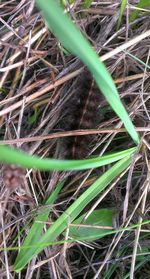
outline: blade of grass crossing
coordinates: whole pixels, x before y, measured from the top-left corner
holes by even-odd
[[[3,163],[18,164],[23,167],[30,168],[31,168],[48,171],[49,170],[80,170],[94,168],[109,164],[116,161],[120,160],[120,159],[133,154],[136,150],[136,148],[131,148],[124,151],[119,152],[108,155],[103,156],[85,160],[67,160],[45,159],[40,159],[39,157],[35,156],[31,156],[23,152],[18,150],[12,149],[6,146],[0,146],[0,161]]]
[[[111,77],[103,63],[100,61],[98,56],[87,41],[69,18],[63,11],[59,5],[55,1],[51,0],[36,0],[37,5],[42,11],[46,22],[49,28],[58,38],[65,48],[66,48],[71,52],[80,58],[87,66],[93,75],[96,81],[98,86],[106,98],[109,103],[120,118],[123,122],[128,132],[133,139],[136,144],[139,143],[139,137],[125,109],[120,100],[117,90]]]
[[[20,253],[19,253],[14,265],[14,270],[17,272],[21,271],[28,262],[36,255],[49,245],[49,241],[54,241],[68,226],[82,211],[87,205],[91,201],[105,189],[109,183],[110,183],[123,171],[129,166],[132,161],[132,156],[128,156],[118,162],[98,179],[72,204],[55,222],[46,232],[41,238],[37,244],[36,251],[34,248],[34,254],[32,248],[26,249],[21,249],[20,247]],[[23,244],[22,248],[25,248]]]

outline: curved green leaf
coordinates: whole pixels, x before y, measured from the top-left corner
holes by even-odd
[[[45,20],[49,28],[58,38],[65,48],[66,48],[71,52],[80,58],[83,62],[89,69],[93,75],[95,79],[98,86],[113,109],[123,122],[128,132],[136,144],[140,143],[139,142],[139,137],[120,99],[117,90],[113,81],[105,66],[100,60],[98,56],[89,43],[83,36],[81,32],[76,27],[67,15],[65,15],[61,7],[57,3],[56,1],[52,0],[36,0],[37,5],[38,5],[42,12]]]
[[[5,164],[18,164],[23,167],[27,168],[31,168],[48,171],[49,170],[80,170],[94,168],[109,164],[134,153],[136,149],[135,147],[126,150],[108,155],[103,156],[85,160],[68,160],[46,159],[40,159],[39,157],[35,156],[31,156],[23,152],[18,150],[12,149],[6,146],[0,146],[0,162],[4,163]]]

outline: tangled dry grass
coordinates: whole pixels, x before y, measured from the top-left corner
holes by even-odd
[[[58,158],[64,137],[68,133],[64,131],[63,120],[65,113],[64,107],[68,104],[71,97],[71,92],[75,92],[76,79],[82,70],[83,65],[78,59],[67,52],[45,25],[43,20],[33,1],[27,0],[1,1],[0,24],[0,58],[1,62],[0,75],[0,94],[0,127],[1,143],[7,143],[33,154]],[[150,258],[150,230],[149,225],[108,237],[103,238],[98,241],[89,243],[78,243],[70,245],[48,247],[38,256],[33,259],[26,269],[19,275],[15,274],[12,267],[17,252],[6,248],[20,245],[21,240],[28,232],[28,220],[53,189],[57,181],[67,174],[56,172],[47,173],[36,171],[28,170],[22,179],[22,170],[11,167],[1,168],[0,208],[1,222],[0,236],[1,250],[0,278],[117,278],[150,278],[149,262]],[[120,28],[116,31],[120,0],[108,1],[94,1],[89,9],[85,10],[81,7],[81,1],[75,1],[69,12],[72,18],[82,31],[105,62],[112,76],[117,87],[121,98],[144,142],[140,157],[133,163],[125,177],[121,177],[104,192],[99,207],[116,208],[118,226],[125,224],[133,224],[150,218],[149,205],[149,166],[150,96],[150,68],[149,64],[150,46],[150,35],[145,36],[150,29],[149,14],[142,14],[133,22],[129,22],[129,16],[136,2],[132,0],[124,13]],[[132,141],[122,128],[120,121],[105,101],[100,104],[100,113],[97,127],[99,131],[91,140],[91,154],[102,154],[106,151],[110,152],[132,146]],[[79,195],[105,168],[96,171],[77,173],[74,179],[68,182],[53,210],[52,221],[66,209],[69,203]],[[23,235],[18,237],[18,233],[26,225]],[[120,128],[119,134],[115,129]]]

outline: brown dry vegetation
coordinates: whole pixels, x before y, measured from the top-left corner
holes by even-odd
[[[17,1],[13,0],[0,2],[0,73],[1,77],[0,82],[1,93],[0,98],[0,129],[1,142],[11,144],[32,154],[36,154],[43,157],[63,157],[63,151],[66,145],[63,136],[68,134],[65,130],[65,117],[66,109],[69,105],[72,94],[76,92],[76,82],[83,66],[79,59],[65,52],[53,34],[46,28],[43,20],[33,1],[28,0]],[[55,172],[42,172],[29,170],[25,173],[17,167],[1,167],[0,210],[1,219],[0,238],[1,249],[0,256],[0,278],[114,278],[130,278],[125,276],[128,272],[132,273],[135,253],[134,248],[138,246],[138,253],[146,253],[141,257],[137,257],[134,278],[150,278],[149,262],[150,258],[150,229],[148,224],[143,227],[139,238],[137,237],[139,230],[133,230],[112,236],[106,237],[92,243],[78,243],[70,245],[49,247],[32,260],[26,269],[21,273],[21,277],[13,272],[12,266],[17,252],[6,250],[7,247],[19,246],[19,244],[28,232],[28,221],[36,210],[54,189],[57,181],[62,179],[65,173]],[[150,218],[149,207],[149,199],[148,176],[150,116],[150,69],[146,67],[149,63],[150,36],[140,40],[138,36],[150,30],[149,14],[142,14],[133,22],[129,23],[129,15],[137,1],[131,0],[128,8],[124,13],[120,28],[116,31],[120,0],[108,1],[94,1],[90,8],[81,12],[81,1],[76,1],[70,10],[71,16],[102,58],[111,74],[118,89],[121,98],[145,144],[141,151],[141,157],[130,168],[129,172],[122,178],[121,177],[103,193],[103,197],[98,207],[116,208],[117,212],[117,227],[126,223],[131,224]],[[99,105],[101,112],[97,115],[96,128],[100,130],[91,139],[89,150],[91,154],[97,155],[112,151],[122,150],[133,145],[132,139],[121,128],[120,121],[104,99]],[[81,193],[107,168],[101,168],[95,171],[77,172],[73,180],[69,180],[53,209],[53,214],[50,221],[54,221],[68,206]],[[137,39],[122,51],[117,50],[118,46],[130,43],[133,38]],[[26,225],[26,231],[17,240],[18,232]],[[106,57],[108,53],[116,49],[116,53]],[[115,128],[120,128],[120,132],[116,132]]]

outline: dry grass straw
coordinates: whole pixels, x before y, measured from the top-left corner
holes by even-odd
[[[105,112],[109,109],[106,103],[103,103],[104,111],[97,130],[89,131],[77,131],[65,132],[59,130],[59,125],[62,115],[63,107],[67,99],[67,92],[74,79],[80,74],[82,67],[80,61],[72,56],[66,55],[56,39],[47,29],[39,13],[34,7],[34,1],[17,1],[4,1],[0,4],[1,12],[1,36],[0,41],[1,75],[0,86],[1,90],[0,115],[1,136],[0,143],[14,144],[31,154],[35,153],[41,156],[57,156],[58,148],[57,139],[73,134],[96,134],[96,141],[92,147],[97,154],[107,151],[111,152],[119,147],[126,147],[131,145],[130,139],[126,137],[118,119],[110,110],[110,115]],[[115,207],[117,211],[119,226],[126,226],[150,218],[148,198],[149,194],[149,136],[150,128],[149,124],[150,116],[150,84],[149,80],[150,72],[147,68],[149,64],[149,49],[150,27],[149,16],[138,17],[134,23],[129,23],[126,12],[120,28],[116,33],[115,28],[118,16],[119,1],[115,1],[113,5],[102,1],[95,2],[85,13],[85,17],[81,12],[80,1],[76,1],[76,6],[72,5],[70,13],[77,24],[91,41],[96,50],[101,56],[101,60],[105,62],[118,88],[121,97],[136,127],[146,143],[141,151],[142,156],[137,158],[126,176],[120,176],[103,194],[92,206],[107,207]],[[108,278],[108,272],[114,264],[113,278],[119,278],[117,274],[122,274],[122,278],[138,278],[142,275],[146,279],[144,272],[150,274],[147,263],[136,270],[137,246],[141,246],[141,254],[147,246],[147,259],[149,254],[149,226],[145,227],[148,231],[144,236],[140,226],[133,232],[123,232],[113,237],[105,238],[96,243],[79,243],[75,246],[68,244],[63,247],[59,246],[47,248],[37,258],[33,259],[20,278],[34,278],[38,276],[42,278],[74,278],[78,277],[83,278]],[[49,185],[54,185],[55,178],[54,173],[45,174],[38,171],[28,170],[21,186],[16,190],[6,188],[1,176],[0,200],[1,228],[0,241],[2,250],[1,259],[0,278],[18,278],[11,269],[16,252],[7,250],[7,247],[19,246],[22,240],[22,236],[17,237],[19,231],[25,226],[24,234],[28,234],[28,221],[41,202],[46,198],[49,190]],[[97,177],[97,172],[84,173],[82,182],[78,173],[74,182],[74,198]],[[70,199],[67,189],[53,209],[54,220],[63,211]],[[130,269],[130,263],[127,258],[132,256],[131,270],[128,277],[124,277]],[[34,122],[30,122],[36,108],[38,112]],[[145,65],[141,64],[127,53],[132,55],[145,63]],[[146,237],[146,244],[141,236]],[[129,1],[134,6],[135,1]],[[105,171],[103,167],[99,172]],[[56,180],[61,176],[57,175]]]

